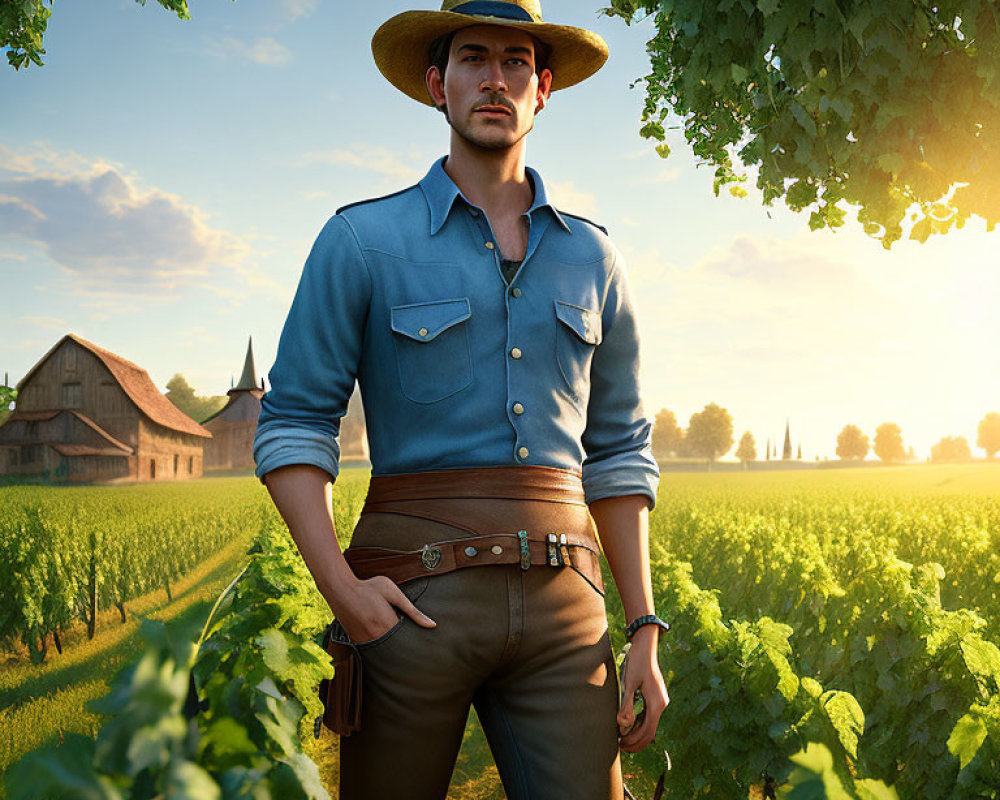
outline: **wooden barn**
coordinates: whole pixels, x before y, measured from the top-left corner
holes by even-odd
[[[261,408],[260,398],[264,395],[263,382],[257,387],[251,336],[248,347],[240,381],[227,392],[229,399],[225,407],[201,423],[211,433],[213,438],[206,441],[204,447],[204,460],[205,470],[226,470],[253,469],[252,445]]]
[[[145,369],[72,333],[59,340],[17,385],[18,395],[14,412],[0,428],[0,474],[34,475],[60,482],[79,482],[113,480],[170,481],[200,477],[203,469],[203,444],[212,434],[180,411],[158,390]]]

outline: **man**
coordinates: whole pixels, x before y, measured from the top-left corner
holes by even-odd
[[[444,799],[471,705],[477,709],[509,800],[548,798],[619,800],[623,792],[618,749],[636,752],[651,743],[668,698],[655,656],[661,623],[653,614],[648,552],[648,512],[655,502],[658,473],[639,396],[637,326],[622,258],[601,227],[553,208],[538,173],[525,167],[525,138],[553,91],[581,81],[598,70],[608,56],[605,42],[590,31],[542,22],[537,0],[445,0],[440,12],[405,12],[376,31],[371,47],[380,71],[401,91],[444,112],[451,127],[450,154],[434,164],[421,183],[393,195],[344,207],[326,224],[312,249],[282,333],[255,439],[256,467],[363,668],[360,729],[341,739],[341,796],[347,800],[394,797]],[[363,515],[344,554],[335,543],[328,490],[338,474],[337,432],[356,379],[365,405],[373,475]],[[619,688],[610,646],[593,523],[623,601],[631,647]],[[636,721],[631,699],[641,689],[647,712]]]

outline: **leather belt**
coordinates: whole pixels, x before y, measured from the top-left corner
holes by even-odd
[[[454,469],[371,477],[366,505],[409,500],[488,498],[534,500],[586,505],[581,478],[578,473],[557,468],[540,466],[505,466],[495,467]]]
[[[428,542],[420,550],[400,550],[377,546],[349,546],[343,554],[357,577],[364,579],[385,574],[398,584],[423,576],[444,574],[457,569],[495,564],[519,564],[523,571],[535,566],[573,567],[603,595],[604,591],[599,554],[600,549],[584,497],[580,476],[570,471],[546,467],[516,466],[462,469],[372,477],[362,516],[378,513],[399,514],[443,523],[472,534],[467,537]]]

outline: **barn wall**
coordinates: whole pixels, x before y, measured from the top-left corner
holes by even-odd
[[[43,476],[53,482],[84,482],[116,480],[134,478],[137,462],[135,456],[79,456],[67,457],[43,443],[28,445],[0,447],[0,475],[13,475],[35,477]]]
[[[185,480],[201,477],[203,473],[203,444],[206,439],[163,427],[146,419],[140,420],[137,455],[137,480],[144,482]],[[155,462],[155,472],[152,466]]]
[[[26,445],[0,447],[0,475],[22,475],[34,477],[43,475],[47,469],[50,476],[54,476],[55,472],[60,465],[62,456],[43,444],[39,443]]]
[[[208,421],[204,426],[212,432],[213,438],[204,442],[205,470],[224,469],[253,469],[254,465],[252,452],[256,423],[231,423],[223,419]]]
[[[118,457],[88,455],[70,457],[65,460],[68,464],[68,475],[63,479],[71,483],[104,481],[129,478],[134,468],[135,457],[126,456]]]

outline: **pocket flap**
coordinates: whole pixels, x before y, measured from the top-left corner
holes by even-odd
[[[469,298],[458,298],[391,307],[391,326],[392,330],[419,342],[431,341],[442,332],[452,326],[471,317]]]
[[[602,338],[602,319],[599,313],[567,302],[555,300],[555,308],[558,319],[564,324],[579,338],[586,343],[594,345],[600,345]]]

